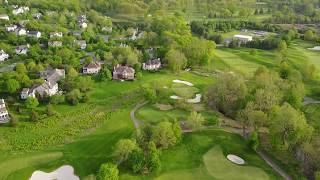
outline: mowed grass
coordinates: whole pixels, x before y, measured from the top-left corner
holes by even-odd
[[[214,147],[210,150],[203,156],[203,160],[208,171],[211,176],[217,179],[225,180],[226,179],[233,179],[236,177],[237,180],[268,180],[269,178],[267,174],[262,170],[260,168],[254,167],[249,166],[237,165],[231,162],[224,156],[222,151],[220,147],[216,146],[217,147]]]
[[[221,130],[206,130],[199,132],[184,135],[182,142],[175,146],[167,150],[164,150],[161,155],[162,169],[158,174],[151,174],[150,176],[140,177],[128,173],[126,174],[122,174],[120,178],[121,180],[150,179],[164,180],[171,179],[175,180],[182,179],[198,179],[205,180],[220,179],[211,175],[207,169],[206,164],[203,158],[213,147],[219,146],[223,155],[216,154],[220,156],[225,156],[228,154],[236,154],[245,159],[247,163],[244,167],[250,166],[251,167],[256,167],[261,173],[252,173],[252,178],[260,179],[261,174],[268,179],[281,179],[254,151],[247,147],[246,143],[240,136]],[[242,170],[232,167],[227,167],[233,172],[241,174]],[[228,179],[228,174],[221,179]],[[229,169],[222,169],[227,172]],[[237,178],[236,174],[232,178]],[[225,163],[223,159],[221,163]],[[223,174],[219,174],[220,177]]]
[[[1,168],[0,175],[0,179],[17,179],[16,177],[12,178],[8,177],[12,172],[20,170],[26,168],[31,169],[35,169],[38,165],[42,165],[58,159],[62,157],[63,153],[59,152],[41,152],[39,153],[34,153],[16,156],[17,157],[3,157],[1,158],[0,167]]]
[[[172,89],[175,94],[176,95],[183,98],[187,99],[191,98],[191,99],[195,97],[195,94],[199,92],[199,90],[195,87],[191,87],[184,84],[174,83],[172,85]]]
[[[113,160],[113,149],[117,141],[123,138],[131,138],[135,131],[129,114],[134,105],[143,99],[138,92],[139,86],[159,80],[163,82],[172,83],[172,80],[177,79],[185,80],[197,83],[200,88],[204,88],[213,83],[215,79],[198,76],[188,72],[183,72],[179,74],[172,74],[166,71],[156,73],[144,73],[142,79],[131,82],[125,82],[113,81],[109,82],[95,83],[88,95],[90,99],[87,104],[81,104],[77,106],[61,105],[55,106],[55,110],[59,112],[60,117],[55,119],[51,118],[42,119],[41,121],[45,122],[45,126],[37,126],[32,122],[23,122],[22,125],[16,128],[4,127],[0,127],[0,134],[4,135],[9,133],[15,135],[10,138],[7,134],[4,139],[0,139],[0,144],[7,143],[9,144],[5,151],[1,151],[0,160],[5,159],[8,167],[6,167],[7,171],[0,171],[0,178],[6,172],[7,179],[28,179],[31,175],[33,171],[39,169],[48,172],[53,170],[65,164],[69,164],[73,166],[76,174],[83,178],[91,174],[95,174],[102,163]],[[57,152],[63,152],[63,156],[59,160],[53,159],[49,159],[44,163],[35,160],[34,164],[27,162],[25,167],[18,167],[15,163],[11,163],[11,161],[15,162],[15,158],[26,155],[30,152],[36,155],[44,153]],[[82,122],[84,117],[89,117],[101,113],[108,115],[112,112],[110,117],[105,119],[95,127],[90,129],[82,128],[79,131],[71,128],[72,123],[79,121]],[[21,151],[18,143],[16,145],[15,152],[11,152],[10,141],[14,142],[21,142]],[[50,139],[51,135],[63,139],[62,143],[51,143],[52,139]],[[72,136],[59,135],[66,127],[68,127]],[[32,150],[32,143],[38,144],[38,141],[43,143],[38,150]],[[23,150],[24,144],[28,144],[28,152]],[[32,133],[26,133],[29,128]],[[80,109],[82,113],[77,113]]]

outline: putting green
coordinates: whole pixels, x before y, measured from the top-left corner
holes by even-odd
[[[236,178],[238,180],[267,180],[270,178],[269,177],[264,171],[259,168],[250,166],[242,166],[234,164],[231,162],[224,156],[222,151],[220,147],[216,146],[210,150],[203,156],[203,160],[207,170],[211,176],[217,179],[226,180],[232,180]]]

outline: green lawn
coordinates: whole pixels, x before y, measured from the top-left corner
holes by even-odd
[[[203,157],[203,160],[208,171],[210,175],[218,179],[224,180],[225,179],[232,179],[236,176],[238,180],[254,180],[258,179],[263,180],[268,180],[269,176],[262,170],[260,168],[249,166],[248,165],[244,166],[237,165],[231,162],[224,156],[222,151],[220,147],[214,147],[206,153]]]
[[[233,177],[238,177],[236,173],[242,174],[243,172],[250,173],[253,179],[281,179],[255,152],[248,148],[241,137],[221,130],[208,130],[200,132],[185,135],[181,143],[176,146],[164,151],[161,156],[162,168],[161,172],[158,174],[153,174],[144,178],[140,178],[131,174],[123,174],[120,179],[126,180],[143,179],[155,179],[159,180],[174,179],[199,179],[203,180],[220,179],[228,179],[229,176],[228,169],[219,169],[225,171],[225,173],[210,174],[209,167],[211,169],[214,163],[211,158],[219,157],[221,159],[215,159],[219,164],[223,165],[228,164],[223,157],[230,153],[239,155],[246,160],[247,164],[241,168],[234,166],[229,166],[231,172],[235,173]],[[213,154],[208,154],[212,148],[217,146],[221,148],[221,151]],[[251,172],[256,170],[258,172]]]
[[[5,177],[9,176],[8,179],[28,179],[34,170],[39,169],[46,171],[54,170],[64,164],[69,164],[75,167],[76,174],[83,178],[96,172],[101,163],[112,160],[113,147],[118,140],[124,138],[132,137],[134,130],[133,124],[130,119],[129,112],[137,102],[141,100],[141,96],[137,91],[141,85],[151,83],[156,79],[170,83],[175,79],[185,80],[197,83],[201,89],[214,82],[214,78],[206,78],[185,72],[178,75],[174,75],[165,71],[157,73],[143,73],[143,79],[131,82],[120,82],[116,81],[100,83],[95,83],[89,94],[90,99],[89,103],[81,104],[77,106],[61,105],[55,106],[55,110],[59,112],[59,116],[41,119],[38,123],[23,121],[18,128],[4,127],[0,127],[0,160],[6,163],[6,171],[0,171],[0,177]],[[59,159],[37,160],[31,158],[42,155],[47,156],[55,152],[59,152],[63,153]],[[24,164],[19,162],[17,159],[22,156],[29,157],[29,153],[32,162],[25,159],[20,159]],[[18,166],[15,164],[21,164],[24,166]]]

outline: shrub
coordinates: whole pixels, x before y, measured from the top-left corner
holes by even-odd
[[[117,167],[117,165],[110,163],[104,163],[106,164],[102,164],[97,174],[97,180],[118,180],[119,178],[119,171]]]
[[[65,96],[63,95],[55,95],[50,98],[50,103],[55,105],[64,103],[65,101]]]
[[[39,120],[39,114],[34,110],[32,110],[30,116],[30,120],[34,122],[35,122]]]

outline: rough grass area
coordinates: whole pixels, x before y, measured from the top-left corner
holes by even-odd
[[[212,177],[223,180],[226,179],[233,179],[235,176],[237,180],[257,180],[255,179],[264,180],[268,180],[269,178],[267,174],[262,170],[260,168],[249,166],[251,165],[242,166],[234,164],[231,162],[224,156],[222,151],[220,147],[216,146],[217,147],[214,147],[210,150],[203,156],[203,160],[207,170]]]

